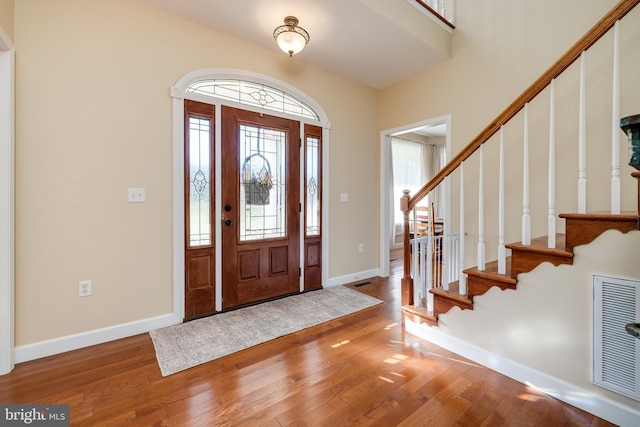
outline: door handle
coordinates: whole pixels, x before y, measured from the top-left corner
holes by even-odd
[[[231,226],[233,222],[232,221],[231,219],[227,218],[228,219],[224,219],[224,221],[223,221],[226,226]]]

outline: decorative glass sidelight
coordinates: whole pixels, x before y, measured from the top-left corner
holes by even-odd
[[[320,236],[321,207],[320,202],[320,190],[319,186],[320,178],[319,172],[320,164],[320,141],[318,137],[307,136],[305,144],[306,150],[306,165],[305,169],[306,197],[306,205],[305,210],[306,214],[305,233],[306,236]]]
[[[251,241],[261,239],[286,237],[286,132],[277,130],[242,124],[240,128],[239,148],[240,192],[240,222],[239,233],[240,241]]]
[[[189,177],[189,246],[194,247],[212,245],[211,229],[211,176],[210,157],[211,125],[210,120],[194,117],[189,117],[189,157],[188,161]]]

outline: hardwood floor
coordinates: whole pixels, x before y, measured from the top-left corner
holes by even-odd
[[[371,283],[353,288],[386,301],[382,305],[284,337],[165,378],[161,377],[150,336],[145,334],[17,365],[12,373],[0,377],[0,403],[65,403],[70,405],[71,425],[210,426],[341,426],[349,425],[401,426],[607,426],[611,424],[422,340],[403,332],[401,322],[400,297],[401,260],[392,262],[392,276],[387,279],[368,279]]]

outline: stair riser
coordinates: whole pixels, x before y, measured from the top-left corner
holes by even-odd
[[[420,315],[403,310],[403,321],[408,320],[414,323],[425,323],[431,326],[437,326],[438,322],[436,317],[432,318],[424,316],[420,316]]]
[[[481,295],[488,291],[491,287],[498,286],[503,290],[510,289],[516,289],[516,285],[507,283],[503,281],[492,280],[488,278],[473,276],[469,275],[467,280],[468,286],[468,294],[469,298]]]
[[[452,308],[455,307],[459,307],[462,309],[473,309],[473,305],[464,303],[457,301],[448,299],[438,295],[434,295],[434,312],[436,317],[440,314],[444,314]]]
[[[637,218],[633,219],[616,221],[605,219],[595,220],[597,219],[584,219],[566,218],[566,245],[565,250],[571,252],[575,246],[591,243],[596,238],[605,231],[609,229],[614,229],[626,233],[632,230],[636,230],[640,226],[640,222]]]
[[[528,252],[523,252],[512,250],[511,278],[517,278],[517,274],[529,272],[543,262],[550,262],[556,266],[564,264],[572,264],[572,258],[569,258],[561,256],[554,256],[550,254],[540,254]]]

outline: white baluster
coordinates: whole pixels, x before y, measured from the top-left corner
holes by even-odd
[[[460,224],[459,228],[460,232],[459,243],[458,261],[459,273],[459,293],[463,295],[467,293],[467,275],[463,272],[464,268],[464,259],[465,223],[465,218],[464,211],[465,207],[464,200],[464,162],[461,162],[460,167],[460,217]]]
[[[451,225],[446,222],[443,226],[441,235],[439,237],[439,241],[441,245],[439,248],[441,268],[441,284],[444,290],[449,291],[449,287],[451,282],[450,277],[452,253],[449,246],[445,243],[449,238]],[[444,218],[450,218],[450,202],[444,204]],[[451,188],[451,176],[446,176],[444,182],[444,188]],[[435,219],[435,211],[434,213],[434,221]]]
[[[531,245],[531,228],[530,207],[529,168],[529,154],[528,113],[528,103],[526,103],[524,109],[524,136],[523,159],[523,203],[522,226],[522,245]]]
[[[612,167],[611,190],[611,214],[620,214],[620,131],[619,127],[620,113],[620,83],[619,60],[619,21],[616,21],[614,28],[614,41],[613,64],[613,97],[612,120]]]
[[[427,257],[426,250],[426,245],[423,239],[424,238],[420,238],[419,253],[420,251],[420,258],[421,284],[421,292],[419,302],[422,307],[423,300],[429,293],[429,289],[431,288],[427,273],[428,265],[430,261]]]
[[[501,126],[500,130],[499,153],[499,189],[498,226],[498,274],[506,274],[506,254],[504,230],[504,150],[504,126]]]
[[[549,146],[549,157],[548,162],[549,164],[548,179],[548,248],[551,249],[555,248],[556,237],[555,198],[555,79],[552,79],[550,87],[550,123]]]
[[[586,158],[586,85],[585,60],[586,52],[583,51],[581,55],[580,64],[580,86],[579,109],[579,151],[578,202],[578,213],[586,214],[587,208],[587,181]]]
[[[423,277],[420,273],[420,266],[419,257],[420,249],[417,231],[417,213],[415,207],[412,212],[413,220],[413,229],[412,250],[412,254],[411,270],[414,282],[414,304],[419,307],[419,291],[423,286],[422,281]]]
[[[424,253],[426,253],[425,263],[427,267],[426,269],[427,291],[429,294],[428,290],[436,287],[437,283],[434,283],[433,279],[434,275],[434,265],[433,242],[433,237],[430,232],[426,238],[426,247]]]
[[[426,304],[428,310],[433,311],[434,307],[434,299],[433,295],[429,290],[434,288],[433,277],[433,262],[431,244],[430,238],[426,236],[422,238],[423,242],[421,250],[423,255],[424,275],[425,279],[425,286]]]
[[[484,172],[483,167],[483,145],[480,146],[479,163],[479,188],[478,195],[479,199],[478,208],[478,255],[477,253],[478,261],[477,269],[481,271],[485,271],[485,254],[484,231],[484,202],[483,179]]]

